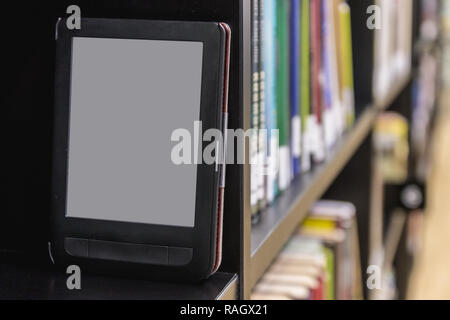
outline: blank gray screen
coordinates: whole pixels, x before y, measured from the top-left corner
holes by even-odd
[[[82,218],[176,226],[193,227],[195,219],[196,165],[175,165],[171,160],[171,133],[178,128],[185,128],[192,132],[194,121],[199,120],[203,46],[202,42],[116,39],[73,37],[71,81],[69,149],[66,216]]]

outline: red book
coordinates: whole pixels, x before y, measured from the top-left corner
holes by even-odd
[[[323,274],[319,277],[318,281],[318,285],[313,294],[313,300],[324,300],[325,295],[324,294],[325,289],[324,280],[324,274]]]

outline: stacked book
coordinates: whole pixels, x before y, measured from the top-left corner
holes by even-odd
[[[333,201],[320,201],[314,205],[309,216],[304,222],[298,233],[289,242],[261,280],[256,286],[252,295],[252,299],[257,300],[349,300],[362,298],[362,283],[357,228],[354,205],[348,203]]]
[[[353,64],[350,8],[345,0],[252,0],[252,101],[251,116],[252,136],[250,140],[251,168],[251,206],[254,215],[272,203],[277,196],[289,187],[292,181],[303,172],[309,171],[315,163],[323,162],[337,141],[354,122]]]

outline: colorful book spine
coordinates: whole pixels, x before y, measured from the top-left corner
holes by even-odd
[[[341,106],[343,109],[342,102],[342,84],[340,80],[341,80],[342,69],[341,62],[341,41],[340,37],[341,33],[340,33],[339,10],[339,4],[343,1],[341,0],[332,0],[332,6],[334,25],[335,47],[336,45],[335,54],[336,52],[337,67],[338,87],[339,101],[341,101]]]
[[[301,96],[300,92],[301,62],[301,31],[300,27],[301,19],[301,0],[291,0],[290,17],[290,89],[291,133],[291,148],[292,170],[292,177],[297,176],[300,172],[301,140],[301,121],[300,112]]]
[[[278,159],[278,135],[276,134],[277,124],[276,93],[275,95],[276,83],[276,0],[264,0],[263,46],[265,81],[265,102],[267,138],[267,144],[268,148],[265,163],[266,193],[267,203],[273,202],[277,190],[276,177],[277,168],[279,164]]]
[[[279,155],[280,159],[279,174],[279,187],[280,191],[284,191],[289,187],[291,179],[290,161],[289,136],[290,109],[289,102],[289,9],[290,5],[289,0],[277,0],[277,25],[276,30],[277,52],[276,87],[277,114],[279,134]]]
[[[338,137],[342,136],[345,130],[345,114],[341,99],[340,86],[340,72],[339,53],[340,49],[339,24],[337,7],[341,0],[332,0],[330,1],[326,1],[327,8],[326,12],[330,27],[328,40],[327,42],[331,53],[329,57],[331,84],[332,99],[333,107],[332,105],[333,113],[332,118],[335,125],[334,129]]]
[[[331,49],[329,45],[330,29],[329,21],[327,13],[327,3],[329,3],[329,0],[321,0],[321,31],[322,35],[321,38],[322,58],[323,74],[324,76],[322,89],[323,93],[322,95],[323,115],[329,110],[331,110],[332,102],[333,97],[331,91],[331,78],[330,76],[331,72],[330,57],[332,54]]]
[[[324,247],[324,251],[326,258],[326,263],[325,290],[326,288],[325,296],[325,300],[335,300],[335,262],[333,250],[327,247]]]
[[[312,107],[310,121],[308,125],[312,140],[311,144],[313,148],[313,159],[317,162],[322,162],[325,158],[324,141],[322,121],[322,87],[321,83],[322,67],[322,43],[321,20],[321,0],[312,0],[311,7],[311,39],[312,59],[311,63],[312,73]]]
[[[336,140],[338,134],[336,131],[335,120],[333,119],[335,103],[334,105],[333,84],[333,74],[337,74],[336,69],[333,69],[333,58],[335,55],[335,50],[333,47],[332,35],[333,35],[332,29],[333,27],[332,20],[330,16],[330,8],[332,0],[321,0],[322,2],[321,10],[322,22],[322,49],[323,83],[322,92],[323,90],[322,98],[323,104],[322,115],[322,119],[324,131],[325,144],[328,150],[332,148]]]
[[[316,118],[318,123],[321,123],[322,108],[321,83],[320,79],[322,68],[322,55],[321,12],[321,0],[312,0],[311,13],[312,46],[312,64],[313,72],[312,76],[313,96],[313,112]]]
[[[301,73],[301,88],[300,92],[301,96],[300,106],[300,110],[302,137],[301,171],[305,172],[310,170],[311,166],[310,156],[311,152],[309,131],[308,124],[308,120],[310,112],[310,53],[310,0],[301,0],[301,61],[300,65]]]
[[[354,90],[353,67],[352,40],[350,6],[345,2],[339,3],[339,21],[340,29],[341,51],[341,58],[342,72],[341,76],[342,88],[342,96],[345,109],[347,127],[350,127],[354,121]]]

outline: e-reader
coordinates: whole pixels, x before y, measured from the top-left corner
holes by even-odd
[[[111,273],[133,273],[159,277],[165,276],[195,280],[206,278],[218,269],[221,259],[223,206],[225,181],[224,141],[215,152],[224,157],[213,163],[203,160],[203,150],[208,143],[202,139],[201,133],[214,129],[226,137],[229,56],[231,31],[226,23],[178,21],[161,21],[82,18],[80,29],[69,29],[64,18],[58,21],[56,30],[55,120],[52,177],[52,239],[49,245],[51,256],[58,265],[78,264],[89,270]]]

